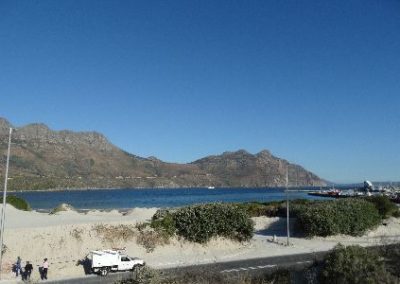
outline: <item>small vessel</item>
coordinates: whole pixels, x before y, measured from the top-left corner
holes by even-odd
[[[213,186],[208,186],[207,189],[215,189],[215,187]]]
[[[342,191],[337,189],[333,189],[329,190],[313,192],[309,192],[308,195],[316,196],[327,197],[340,198],[349,197],[351,196],[342,194]]]

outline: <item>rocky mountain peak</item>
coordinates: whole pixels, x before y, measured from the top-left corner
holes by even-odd
[[[68,130],[56,131],[41,123],[35,123],[18,128],[13,135],[13,145],[12,152],[14,156],[10,165],[14,178],[11,185],[15,189],[75,188],[90,187],[106,188],[131,187],[200,187],[212,185],[218,187],[259,187],[284,185],[286,169],[289,168],[289,179],[292,184],[300,185],[323,184],[321,179],[297,165],[291,164],[272,155],[266,149],[254,155],[243,149],[236,151],[205,157],[188,164],[166,163],[154,157],[142,158],[126,152],[111,144],[105,136],[97,132],[76,132]],[[5,155],[7,148],[4,137],[12,125],[5,119],[0,119],[0,133],[2,137],[0,141],[0,157]],[[0,163],[0,176],[4,169],[4,163]]]
[[[272,157],[272,155],[270,151],[263,149],[265,150],[263,150],[256,154],[257,157],[264,158],[268,158]]]
[[[226,151],[222,153],[222,156],[228,157],[229,156],[235,156],[252,155],[249,152],[243,149],[240,149],[236,151]]]

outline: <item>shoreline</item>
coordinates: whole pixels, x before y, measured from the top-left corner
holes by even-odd
[[[198,189],[206,189],[212,191],[217,190],[236,189],[245,190],[249,189],[262,190],[286,190],[286,186],[282,186],[278,187],[217,187],[210,189],[207,187],[128,187],[130,188],[125,187],[117,188],[119,187],[107,188],[61,188],[43,189],[31,190],[33,189],[21,190],[13,190],[8,189],[7,193],[32,192],[51,192],[74,191],[102,191],[125,190],[157,190],[161,189],[172,190]],[[327,188],[327,186],[301,186],[299,187],[289,187],[288,190],[293,192],[298,191],[310,191],[321,188]],[[0,192],[4,192],[1,189]]]

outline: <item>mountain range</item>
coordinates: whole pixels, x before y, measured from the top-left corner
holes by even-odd
[[[256,154],[252,154],[244,150],[240,150],[233,152],[225,152],[219,155],[205,157],[190,163],[182,164],[165,162],[153,157],[144,158],[127,152],[114,145],[103,135],[97,132],[76,132],[68,130],[56,131],[52,130],[44,124],[35,123],[20,127],[13,133],[9,174],[9,190],[45,189],[84,188],[114,188],[149,187],[166,188],[189,187],[268,187],[285,186],[287,168],[290,186],[317,186],[326,184],[324,180],[300,166],[274,156],[269,151],[264,150]],[[0,176],[4,178],[9,128],[14,126],[4,118],[0,118]]]

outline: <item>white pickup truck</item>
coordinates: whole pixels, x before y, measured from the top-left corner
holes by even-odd
[[[137,267],[143,266],[145,264],[143,260],[138,258],[131,257],[118,251],[114,250],[98,250],[90,252],[91,266],[91,270],[95,273],[99,273],[103,276],[105,276],[111,271],[122,271],[133,270]]]

